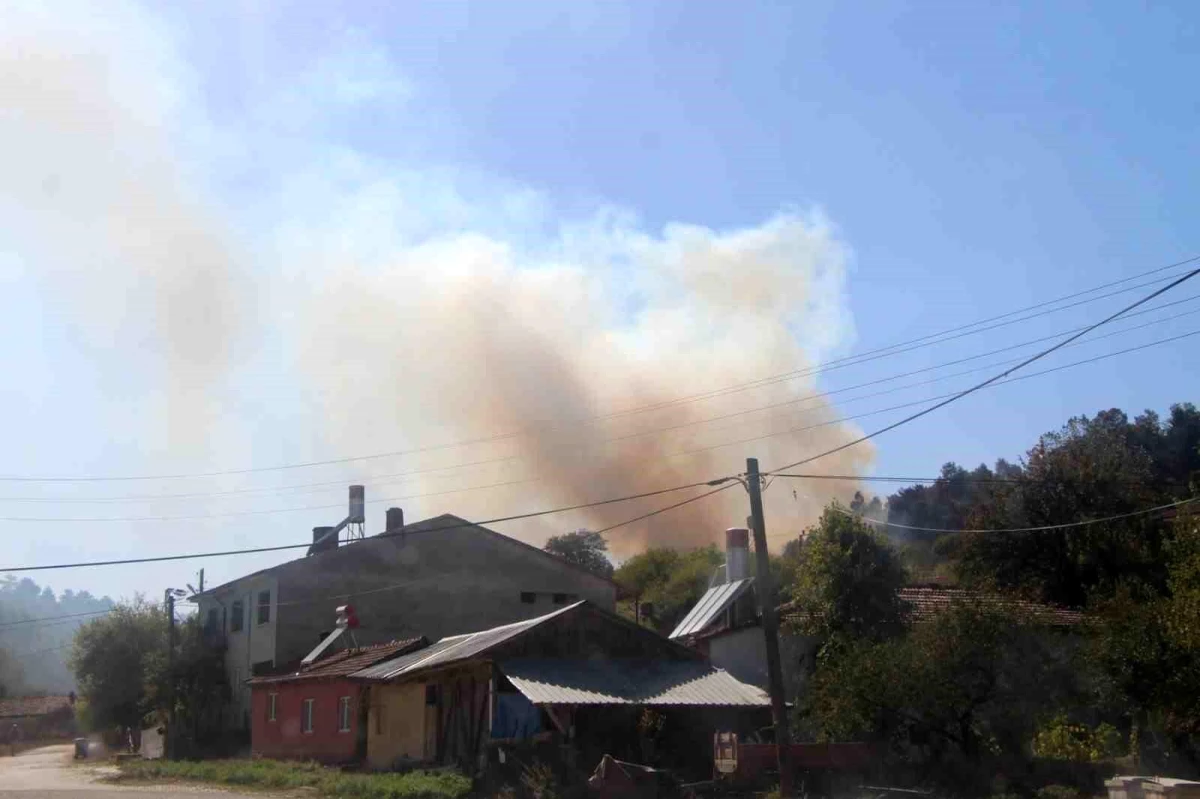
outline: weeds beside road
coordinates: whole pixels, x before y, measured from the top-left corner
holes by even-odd
[[[313,788],[321,795],[335,799],[458,799],[469,795],[472,787],[470,779],[454,772],[413,771],[404,774],[382,773],[349,773],[312,763],[301,763],[266,760],[154,761],[131,761],[120,764],[120,774],[110,779],[115,782],[159,782],[175,780],[202,782],[231,786],[281,790]]]

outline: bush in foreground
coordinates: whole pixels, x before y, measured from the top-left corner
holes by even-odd
[[[221,784],[275,789],[314,788],[323,796],[352,799],[456,799],[467,796],[471,789],[471,781],[459,773],[415,771],[402,774],[388,773],[374,774],[346,773],[314,763],[302,763],[266,760],[157,761],[132,761],[122,764],[118,780],[156,781],[161,780],[189,780]]]

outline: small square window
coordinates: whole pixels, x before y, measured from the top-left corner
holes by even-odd
[[[567,603],[568,595],[565,593],[554,593],[552,598],[554,604],[558,605],[562,605]]]
[[[270,622],[271,608],[271,594],[270,590],[258,592],[257,613],[256,621],[259,626]]]
[[[267,716],[267,720],[274,723],[277,719],[277,709],[278,693],[271,693],[268,695]]]
[[[349,732],[351,728],[351,696],[344,696],[339,698],[338,713],[338,732]]]
[[[520,601],[525,604],[534,604],[536,600],[536,594],[533,592],[520,592]]]
[[[232,603],[230,614],[230,632],[238,632],[242,631],[244,623],[244,617],[245,611],[243,602],[240,599]]]
[[[301,729],[303,733],[313,733],[313,715],[315,700],[310,698],[303,700],[302,706],[301,723]]]

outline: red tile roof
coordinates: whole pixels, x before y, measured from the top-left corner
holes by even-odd
[[[0,718],[6,718],[48,715],[72,707],[70,696],[56,696],[19,697],[0,699]]]
[[[397,656],[409,653],[428,645],[428,640],[424,636],[416,638],[400,640],[370,646],[346,649],[327,656],[308,666],[301,666],[283,673],[256,677],[248,681],[253,684],[342,677]]]
[[[1028,601],[1006,596],[963,589],[930,585],[903,587],[899,592],[899,597],[908,603],[912,620],[916,622],[928,621],[938,613],[947,609],[954,603],[968,601],[981,602],[986,605],[1029,614],[1055,626],[1073,626],[1082,622],[1084,616],[1078,611],[1046,604]]]

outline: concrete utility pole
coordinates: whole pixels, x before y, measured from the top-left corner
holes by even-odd
[[[761,484],[757,458],[747,458],[746,486],[750,497],[752,532],[754,538],[756,561],[756,584],[762,619],[768,670],[769,689],[777,750],[781,795],[788,798],[794,795],[793,775],[790,762],[790,739],[779,648],[777,608],[777,598],[771,574],[761,494]]]
[[[166,733],[163,739],[163,757],[169,759],[173,757],[174,753],[173,739],[175,734],[175,689],[173,668],[174,662],[176,638],[175,612],[175,599],[178,589],[167,588],[164,593],[164,606],[167,617],[168,631],[167,654],[167,683],[166,690],[167,712],[167,724]]]

